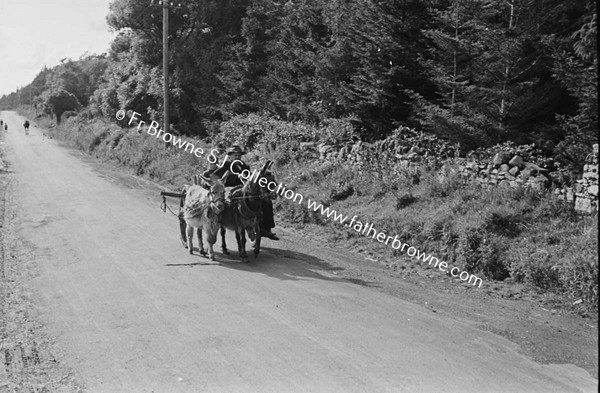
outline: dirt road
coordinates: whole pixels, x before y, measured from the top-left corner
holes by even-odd
[[[24,121],[14,113],[4,112],[0,115],[12,125],[6,138],[6,161],[12,168],[10,210],[16,218],[15,233],[30,250],[28,257],[36,267],[36,276],[29,283],[42,319],[60,351],[59,361],[71,369],[77,381],[89,392],[586,392],[597,391],[597,381],[577,366],[540,365],[517,353],[518,347],[505,339],[433,313],[424,308],[344,280],[318,266],[332,261],[320,258],[317,242],[299,241],[293,233],[285,233],[282,242],[264,241],[265,248],[258,259],[242,265],[234,254],[226,259],[218,252],[216,262],[186,252],[178,241],[176,218],[159,210],[158,188],[148,196],[148,183],[138,189],[125,186],[120,177],[101,170],[90,160],[50,139],[42,140],[40,128],[33,127],[27,137],[17,125]]]

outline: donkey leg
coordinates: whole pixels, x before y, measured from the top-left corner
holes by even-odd
[[[221,227],[220,232],[221,232],[222,246],[222,251],[224,255],[229,255],[229,251],[227,249],[225,237],[226,233],[226,229],[223,227]]]
[[[195,228],[191,227],[188,223],[186,233],[187,231],[187,241],[188,249],[190,254],[193,254],[193,229]]]
[[[180,212],[178,217],[179,219],[180,229],[181,241],[184,247],[184,248],[188,248],[187,241],[186,231],[187,225],[183,217],[183,212]]]
[[[256,225],[254,229],[255,230],[256,238],[254,245],[254,255],[256,259],[260,251],[261,239],[261,231],[259,225]]]
[[[202,233],[202,229],[200,226],[197,230],[198,239],[199,243],[199,251],[201,255],[206,256],[206,252],[203,245]]]
[[[235,233],[237,246],[238,246],[238,253],[240,257],[242,256],[241,243],[240,234],[239,236],[239,231],[236,229]]]
[[[242,262],[246,262],[245,250],[242,246],[242,235],[240,234],[239,227],[236,231],[236,239],[238,247],[238,253],[240,258]]]
[[[213,246],[216,242],[217,238],[217,232],[212,232],[209,230],[207,230],[207,236],[208,248],[209,258],[214,261],[215,259],[214,251]]]
[[[240,241],[242,253],[241,252],[243,262],[248,262],[248,260],[245,248],[246,244],[246,239],[245,232],[244,228],[241,228],[240,235]]]

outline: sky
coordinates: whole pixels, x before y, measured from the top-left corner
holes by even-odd
[[[44,66],[51,68],[59,64],[62,58],[80,59],[81,55],[107,52],[115,33],[110,33],[106,20],[111,0],[0,0],[0,96],[11,93],[19,87],[29,84]]]

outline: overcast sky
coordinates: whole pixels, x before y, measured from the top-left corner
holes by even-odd
[[[99,54],[107,51],[114,34],[110,33],[106,21],[110,0],[0,0],[0,96],[15,91],[18,86],[24,86],[30,83],[44,65],[50,68],[58,64],[62,58],[78,59],[86,52]]]

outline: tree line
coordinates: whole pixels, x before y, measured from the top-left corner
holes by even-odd
[[[459,144],[465,150],[511,140],[517,143],[538,143],[547,153],[570,162],[579,162],[591,143],[597,143],[597,51],[596,2],[589,0],[329,0],[200,0],[183,2],[183,8],[170,10],[169,38],[170,100],[173,129],[180,134],[209,136],[218,131],[218,124],[237,115],[256,113],[287,121],[319,124],[330,119],[348,119],[364,140],[382,139],[400,125],[413,127]],[[52,69],[44,68],[29,85],[0,99],[0,105],[33,104],[40,112],[53,113],[59,123],[65,111],[77,110],[86,117],[113,117],[118,108],[130,109],[160,121],[162,109],[162,9],[150,6],[149,0],[113,0],[107,19],[109,26],[118,33],[106,54],[86,56],[74,61],[66,59]]]

